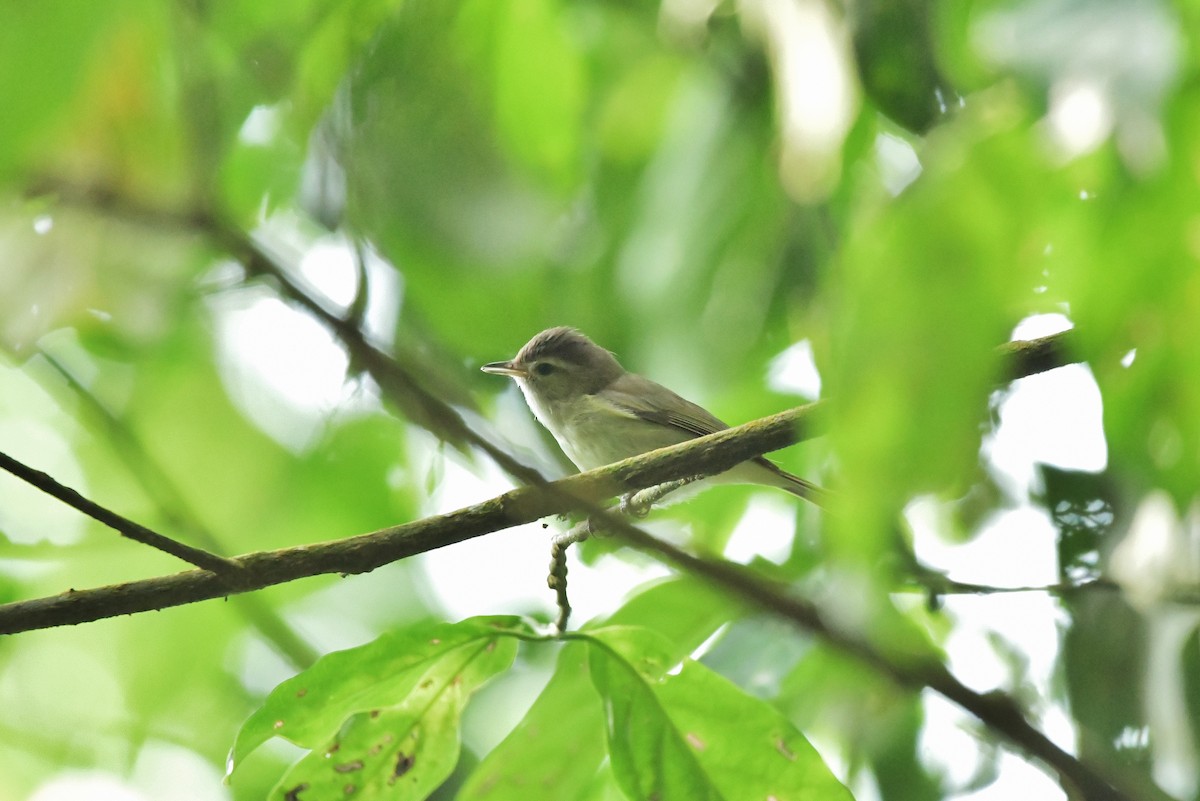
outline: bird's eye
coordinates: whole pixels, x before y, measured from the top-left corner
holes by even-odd
[[[554,365],[546,362],[539,363],[533,368],[535,373],[540,376],[547,376],[552,373],[557,369]]]

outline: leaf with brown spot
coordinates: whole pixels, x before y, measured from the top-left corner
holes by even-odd
[[[393,773],[393,778],[399,778],[403,776],[411,770],[415,763],[415,757],[399,751]]]
[[[466,703],[477,688],[511,664],[519,642],[513,637],[499,636],[489,627],[483,637],[452,643],[446,637],[435,658],[429,660],[406,680],[407,694],[389,704],[374,703],[348,716],[331,735],[325,748],[315,748],[290,769],[278,787],[293,787],[303,782],[310,788],[306,794],[310,801],[348,795],[365,798],[386,797],[402,790],[404,798],[426,798],[449,776],[457,762],[460,748],[459,722]],[[277,789],[271,797],[280,801],[284,793]],[[325,756],[336,751],[338,756],[336,763]],[[347,774],[353,774],[354,784],[346,784]]]
[[[279,736],[305,748],[317,748],[329,742],[349,716],[373,709],[386,709],[400,703],[417,689],[416,682],[429,680],[438,673],[433,668],[447,659],[452,664],[465,652],[500,639],[509,640],[508,631],[525,637],[534,633],[530,626],[512,616],[476,617],[456,623],[424,622],[388,633],[365,645],[325,655],[308,669],[275,687],[264,703],[240,728],[231,753],[231,764],[236,768],[247,754],[272,737]],[[497,646],[499,652],[509,653],[507,648]]]
[[[285,793],[284,797],[285,801],[302,801],[300,797],[300,793],[307,789],[310,786],[306,783],[300,783]]]

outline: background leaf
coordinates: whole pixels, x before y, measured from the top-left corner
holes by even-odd
[[[465,697],[455,693],[442,700],[440,694],[466,669],[483,670],[472,666],[484,655],[500,652],[496,659],[511,662],[516,649],[499,643],[512,641],[511,632],[528,632],[515,617],[474,618],[457,624],[427,623],[396,631],[354,649],[328,654],[311,668],[276,687],[262,707],[243,724],[231,755],[233,765],[272,736],[280,736],[313,749],[333,735],[347,718],[364,711],[371,720],[370,712],[382,707],[399,707],[385,723],[410,721],[414,714],[411,706],[426,692],[436,696],[423,702],[431,708],[441,703],[457,710]],[[366,729],[377,733],[385,725],[366,725]],[[475,680],[481,682],[491,675],[485,669]],[[355,734],[355,744],[363,744],[359,737],[378,736]],[[483,665],[492,665],[490,655]],[[446,712],[456,719],[458,713]]]
[[[831,435],[770,456],[782,466],[836,490],[847,511],[831,516],[764,488],[720,487],[644,522],[657,536],[772,577],[897,658],[940,659],[969,687],[1011,693],[1063,747],[1187,799],[1197,792],[1194,641],[1187,623],[1197,578],[1193,513],[1200,484],[1196,192],[1200,12],[1189,3],[1058,0],[631,4],[550,0],[153,3],[0,3],[0,447],[120,513],[186,542],[228,555],[334,540],[462,507],[512,487],[501,470],[413,401],[426,392],[450,404],[481,435],[558,476],[570,467],[511,384],[478,372],[550,325],[575,324],[634,369],[737,424],[817,397],[830,401]],[[345,791],[317,756],[335,740],[370,751],[378,726],[409,732],[420,711],[403,706],[437,655],[401,631],[473,632],[444,621],[554,615],[543,567],[556,520],[446,547],[360,576],[320,576],[219,601],[3,638],[0,650],[0,798],[129,797],[248,801],[267,797],[300,756],[272,724],[313,748],[304,779]],[[841,782],[890,801],[982,794],[1061,799],[1055,779],[1013,756],[995,733],[925,694],[916,695],[690,580],[610,540],[587,543],[570,569],[578,625],[656,632],[660,645],[625,644],[660,667],[693,659],[776,710],[822,749]],[[478,798],[620,799],[588,644],[535,645],[481,690],[467,715],[452,691],[421,720],[440,736],[408,774],[420,796]],[[179,562],[131,543],[8,477],[0,475],[0,596],[13,601],[175,573]],[[661,739],[720,682],[690,665],[660,685],[605,661],[600,679],[653,706]],[[995,346],[1073,325],[1076,366],[1003,383]],[[261,255],[403,368],[384,378],[265,269]],[[730,793],[686,738],[672,751],[711,792]],[[295,699],[296,675],[318,677],[332,706]],[[625,786],[643,780],[627,743],[615,742]],[[232,785],[221,782],[229,746],[246,719]],[[774,731],[763,706],[729,711]],[[319,658],[385,642],[370,656]],[[516,621],[503,639],[538,635]],[[370,762],[378,783],[396,766]]]
[[[455,649],[441,652],[403,695],[392,696],[396,701],[383,708],[351,715],[326,745],[311,751],[280,780],[273,797],[330,797],[339,793],[364,797],[424,799],[450,775],[458,758],[459,721],[468,698],[481,684],[511,665],[518,646],[513,637],[487,639],[480,637]]]
[[[461,801],[529,798],[531,793],[565,800],[589,798],[605,760],[604,712],[588,674],[589,648],[580,642],[568,642],[562,650],[553,674],[526,714],[504,741],[487,755],[456,797]],[[692,579],[677,578],[644,589],[613,613],[608,622],[612,625],[623,625],[627,621],[638,621],[660,633],[671,649],[669,660],[679,660],[713,634],[727,615],[728,600]]]
[[[658,642],[639,630],[614,628],[592,632],[599,642],[591,648],[589,666],[592,679],[606,706],[610,755],[618,781],[629,797],[677,798],[802,797],[810,793],[829,798],[852,797],[830,773],[813,747],[782,715],[698,663],[686,661],[679,670],[669,673]]]

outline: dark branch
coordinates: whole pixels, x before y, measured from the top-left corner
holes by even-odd
[[[554,483],[518,489],[476,506],[355,537],[313,545],[245,555],[234,560],[244,569],[237,593],[322,574],[366,572],[393,561],[551,515],[582,509],[591,512],[597,501],[677,479],[722,472],[747,459],[803,441],[823,432],[827,405],[824,400]],[[235,590],[211,573],[196,571],[0,605],[0,634],[87,622],[113,616],[164,608],[224,596]],[[1058,361],[1015,357],[1008,369],[1019,377],[1061,365]]]
[[[491,458],[507,473],[522,483],[540,485],[546,480],[538,471],[516,459],[502,447],[469,426],[456,409],[432,391],[394,354],[389,354],[368,340],[357,324],[357,313],[353,307],[346,316],[339,315],[298,283],[284,262],[262,242],[214,214],[201,210],[164,208],[143,202],[120,191],[106,186],[69,183],[47,176],[33,182],[25,191],[29,196],[52,195],[62,202],[84,206],[121,220],[158,229],[171,228],[203,235],[242,264],[251,275],[267,276],[275,282],[283,296],[300,305],[332,331],[347,349],[354,364],[368,373],[406,418],[452,444],[467,444],[478,448]]]
[[[1070,796],[1096,801],[1130,801],[1134,798],[1167,797],[1151,787],[1143,787],[1135,794],[1119,788],[1119,780],[1096,767],[1082,762],[1059,747],[1029,723],[1014,700],[1001,692],[980,694],[965,686],[936,658],[909,653],[888,653],[871,643],[832,624],[816,605],[795,596],[786,588],[735,563],[698,557],[660,540],[623,520],[606,519],[604,524],[612,533],[630,545],[654,555],[693,575],[701,576],[738,598],[785,619],[860,660],[881,674],[909,689],[932,689],[972,714],[990,728],[1000,733],[1021,750],[1054,769]]]
[[[241,565],[237,562],[179,542],[151,530],[87,499],[74,490],[61,484],[47,474],[26,465],[0,451],[0,468],[14,475],[71,507],[115,530],[123,536],[167,553],[196,566],[217,574],[227,583],[232,578],[236,584],[241,582]]]
[[[148,497],[156,506],[164,526],[187,532],[187,539],[198,543],[210,551],[221,553],[227,552],[219,537],[201,521],[201,516],[129,426],[52,353],[39,345],[38,351],[44,360],[71,389],[111,442],[115,452]],[[265,598],[255,593],[246,593],[235,597],[233,605],[281,655],[298,670],[311,665],[320,656]]]
[[[504,449],[469,426],[457,410],[435,394],[393,355],[385,352],[368,340],[352,317],[343,318],[329,309],[299,285],[279,259],[264,246],[235,227],[222,225],[214,221],[210,226],[211,233],[254,274],[270,276],[279,286],[284,296],[299,304],[326,326],[347,348],[354,364],[365,370],[410,420],[453,444],[465,443],[479,448],[511,476],[526,484],[543,484],[547,481],[537,470],[520,462]]]
[[[813,435],[813,422],[820,410],[816,404],[797,408],[735,428],[542,486],[521,487],[472,507],[341,540],[244,555],[235,559],[244,576],[235,590],[213,572],[195,571],[0,605],[0,634],[81,623],[131,613],[160,609],[251,590],[316,575],[364,573],[394,561],[505,528],[580,509],[594,514],[598,502],[622,493],[659,484],[682,476],[719,473],[761,453],[789,445]]]
[[[1001,357],[1004,380],[1012,380],[1047,371],[1066,364],[1080,361],[1078,338],[1074,330],[1071,329],[1054,334],[1030,340],[1014,341],[1001,346],[997,349]]]

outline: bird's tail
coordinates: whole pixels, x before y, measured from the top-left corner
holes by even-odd
[[[831,491],[825,489],[805,479],[785,471],[768,461],[762,460],[772,468],[777,477],[776,486],[801,498],[827,511],[831,506],[834,495]]]

